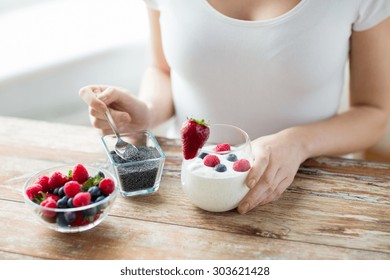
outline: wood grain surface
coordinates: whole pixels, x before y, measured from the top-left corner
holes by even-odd
[[[293,183],[278,201],[255,209],[244,216],[234,210],[223,213],[210,213],[197,208],[186,199],[180,184],[180,169],[182,159],[180,141],[175,139],[157,138],[167,156],[159,191],[153,195],[131,198],[118,197],[108,217],[97,227],[83,233],[65,234],[50,230],[41,225],[24,203],[21,190],[28,177],[39,170],[63,164],[81,163],[101,167],[107,166],[107,158],[98,133],[90,127],[76,126],[5,117],[0,118],[0,259],[386,259],[390,259],[390,164],[325,157],[310,159],[303,163]]]

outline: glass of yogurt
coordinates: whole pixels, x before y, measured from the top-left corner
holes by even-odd
[[[231,125],[221,124],[214,124],[210,126],[210,134],[208,139],[204,146],[199,150],[195,158],[188,160],[183,160],[181,171],[181,181],[184,192],[190,201],[195,205],[202,209],[213,212],[222,212],[231,210],[237,207],[239,203],[249,190],[245,183],[247,175],[253,163],[253,157],[250,140],[248,134],[240,128]]]

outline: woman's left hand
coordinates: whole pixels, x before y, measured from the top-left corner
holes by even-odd
[[[251,142],[254,156],[254,163],[247,177],[246,183],[250,190],[247,195],[243,198],[238,207],[239,213],[244,214],[258,205],[263,205],[279,199],[283,192],[291,185],[300,165],[306,158],[302,143],[299,139],[301,137],[295,137],[288,130],[275,134],[259,138]]]

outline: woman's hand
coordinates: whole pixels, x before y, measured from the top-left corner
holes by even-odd
[[[281,131],[283,132],[259,138],[251,142],[255,160],[251,169],[247,177],[246,183],[250,190],[240,203],[238,209],[239,213],[243,214],[249,211],[258,205],[263,205],[269,203],[278,199],[282,194],[291,184],[301,163],[306,159],[304,149],[300,142],[287,131]]]
[[[106,120],[104,113],[109,108],[114,121],[120,132],[127,132],[133,130],[145,129],[149,128],[150,120],[151,110],[147,104],[129,93],[128,91],[117,87],[97,86],[87,86],[80,89],[79,95],[89,106],[90,121],[94,127],[99,129],[103,135],[108,134],[113,134],[112,130]]]

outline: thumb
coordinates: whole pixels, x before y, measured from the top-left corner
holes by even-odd
[[[115,101],[115,96],[111,96],[113,95],[114,88],[110,87],[107,87],[104,91],[96,90],[94,91],[96,95],[96,96],[99,100],[103,102],[107,105]]]
[[[127,94],[126,91],[122,90],[118,88],[112,87],[108,87],[102,92],[98,94],[97,95],[98,99],[102,101],[107,105],[109,105],[115,102],[120,103],[125,100],[122,99],[126,96],[127,98],[130,97],[130,94]]]

